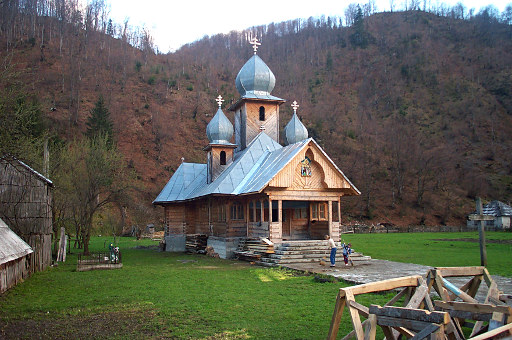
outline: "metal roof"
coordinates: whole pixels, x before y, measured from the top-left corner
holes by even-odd
[[[33,252],[32,248],[9,228],[1,218],[0,221],[0,265],[17,259],[21,257],[25,256]]]
[[[233,132],[233,125],[225,115],[220,107],[212,119],[208,124],[206,129],[206,133],[210,143],[225,144],[232,144],[228,141],[232,138]]]
[[[46,183],[51,187],[55,186],[54,185],[52,181],[43,175],[26,164],[20,160],[16,159],[17,158],[6,156],[8,157],[1,157],[0,160],[2,160],[14,166],[19,165],[35,175],[38,178],[42,181]]]
[[[288,144],[293,144],[308,138],[308,132],[306,128],[300,120],[295,112],[294,113],[291,119],[288,123],[285,128],[285,134]]]
[[[252,93],[255,95],[270,95],[275,86],[276,79],[271,70],[259,56],[255,54],[248,60],[240,70],[236,78],[235,83],[238,91],[242,97],[248,93]]]
[[[496,217],[505,216],[512,216],[512,207],[500,201],[494,200],[496,201],[492,201],[487,204],[483,205],[482,210],[482,214],[485,215],[491,215]],[[477,214],[475,210],[472,214]]]
[[[261,192],[276,175],[305,147],[312,141],[350,185],[356,193],[361,194],[342,172],[336,166],[315,141],[311,138],[283,147],[262,131],[249,145],[246,149],[236,154],[234,160],[218,178],[210,184],[206,183],[206,164],[183,163],[172,177],[153,203],[158,204],[190,200],[214,194],[237,195]]]

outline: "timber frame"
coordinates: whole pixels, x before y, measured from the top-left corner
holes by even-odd
[[[512,307],[503,304],[507,297],[499,292],[498,287],[484,267],[444,267],[431,269],[425,276],[409,276],[343,288],[338,293],[327,339],[336,339],[342,315],[345,307],[349,310],[353,330],[341,339],[349,339],[354,337],[359,340],[375,339],[377,326],[382,329],[386,339],[396,339],[400,336],[416,339],[465,339],[462,327],[472,328],[470,338],[480,340],[501,337],[512,338]],[[399,292],[383,307],[375,305],[365,306],[357,303],[355,297],[361,294],[381,292],[394,290]],[[488,288],[484,303],[480,303],[474,298],[483,280]],[[448,277],[469,277],[469,281],[459,288],[448,281]],[[432,287],[442,300],[431,301]],[[402,299],[404,307],[393,306]],[[362,317],[367,319],[361,323]],[[454,301],[456,298],[463,301]]]

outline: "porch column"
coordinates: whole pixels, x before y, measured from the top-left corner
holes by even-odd
[[[270,226],[270,222],[271,224],[273,219],[272,216],[272,200],[273,199],[269,198],[269,224]]]
[[[328,220],[329,236],[333,237],[332,215],[332,201],[329,200],[328,203]]]
[[[282,200],[278,200],[278,221],[281,225],[282,223]]]
[[[338,220],[340,224],[340,229],[341,227],[341,207],[340,200],[338,197],[337,206],[338,216]]]
[[[258,201],[260,202],[260,208],[261,222],[264,222],[264,201],[262,200]]]
[[[249,210],[250,212],[250,200],[248,200],[244,203],[246,204],[245,208],[245,212],[246,230],[246,237],[249,237],[249,229],[250,215]]]

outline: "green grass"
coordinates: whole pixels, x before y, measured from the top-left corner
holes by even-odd
[[[355,250],[373,258],[379,259],[441,267],[466,266],[480,266],[480,253],[477,232],[464,232],[462,233],[411,233],[351,234],[343,235],[344,240],[351,243]],[[512,232],[486,232],[488,270],[491,274],[512,277]],[[472,243],[461,239],[474,239]]]
[[[66,263],[34,275],[28,280],[0,296],[0,336],[20,338],[111,338],[246,339],[323,339],[327,335],[338,289],[347,285],[341,282],[316,283],[311,276],[302,276],[290,271],[252,266],[248,263],[211,258],[201,255],[174,254],[136,247],[157,245],[149,240],[136,241],[132,238],[120,238],[119,243],[123,257],[123,268],[119,270],[76,272],[77,251],[70,255]],[[418,234],[400,234],[344,235],[345,240],[352,242],[355,249],[376,258],[436,266],[467,266],[479,264],[478,243],[457,241],[435,241],[441,239],[477,238],[477,233],[424,233]],[[512,276],[511,244],[489,243],[487,247],[490,274]],[[368,294],[356,298],[363,305],[384,304],[390,295]],[[99,237],[92,240],[91,251],[105,250],[111,240]],[[352,329],[347,313],[344,313],[339,335],[346,334]],[[498,233],[487,233],[488,240],[512,240],[512,234]]]
[[[119,241],[123,257],[123,268],[119,270],[75,272],[76,255],[71,255],[66,263],[37,274],[0,297],[0,319],[7,323],[27,319],[33,319],[58,324],[71,317],[88,320],[95,315],[103,315],[107,318],[116,311],[130,311],[141,314],[150,314],[154,316],[151,320],[143,320],[144,327],[137,333],[129,332],[125,329],[117,330],[119,337],[168,337],[201,339],[212,336],[216,338],[291,339],[324,339],[328,331],[337,293],[342,283],[316,283],[311,276],[297,276],[288,271],[258,267],[241,262],[210,258],[202,255],[173,254],[157,252],[153,249],[133,249],[137,245],[147,245],[147,241],[138,241],[124,238]],[[94,238],[90,251],[103,250],[104,238]],[[342,331],[349,332],[349,322],[345,319]],[[67,333],[57,333],[64,337]]]

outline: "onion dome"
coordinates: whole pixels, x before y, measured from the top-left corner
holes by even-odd
[[[291,119],[288,123],[285,128],[285,134],[288,145],[293,144],[308,138],[308,132],[306,128],[297,116],[296,111],[299,106],[295,100],[291,105],[294,111],[293,115]]]
[[[265,63],[256,53],[259,43],[255,37],[250,43],[253,45],[254,50],[254,54],[244,65],[239,72],[236,78],[235,84],[239,93],[243,97],[254,95],[269,95],[275,86],[275,77],[271,70]]]
[[[231,144],[229,141],[231,140],[233,133],[233,125],[225,115],[221,109],[221,105],[223,100],[220,94],[217,100],[219,107],[215,115],[212,119],[207,126],[206,131],[210,144]]]

